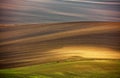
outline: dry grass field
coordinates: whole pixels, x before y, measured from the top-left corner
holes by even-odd
[[[26,24],[28,25],[16,24],[1,24],[0,27],[0,76],[3,78],[118,78],[120,77],[119,72],[120,74],[120,46],[119,48],[120,38],[119,34],[120,30],[120,23],[118,22],[69,22],[68,23],[64,23],[42,24]]]

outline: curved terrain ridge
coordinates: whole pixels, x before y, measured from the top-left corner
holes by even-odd
[[[119,34],[120,30],[120,27],[118,22],[69,22],[68,23],[64,23],[44,24],[37,24],[19,25],[21,24],[9,25],[0,25],[0,66],[1,68],[12,67],[28,65],[42,63],[53,61],[57,61],[62,60],[68,58],[72,56],[79,56],[85,59],[120,59],[119,38],[120,38]]]

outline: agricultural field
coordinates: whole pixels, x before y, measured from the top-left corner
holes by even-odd
[[[0,70],[0,74],[1,78],[120,78],[120,60],[102,60],[104,59],[100,60],[101,59],[97,60],[93,59],[78,60],[74,61],[70,59],[70,60],[68,59],[64,61],[61,61],[53,62],[42,64],[29,66],[13,68],[3,69]]]
[[[120,23],[116,22],[66,22],[68,23],[64,23],[42,24],[28,24],[22,25],[12,24],[0,25],[0,74],[0,78],[120,78],[120,47],[119,42],[120,44],[120,38],[119,34],[120,30]]]

